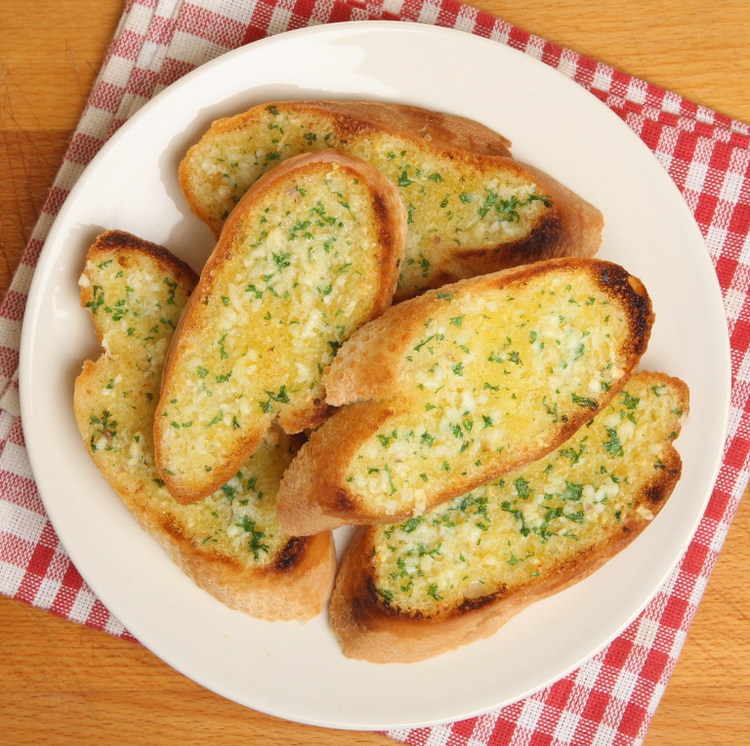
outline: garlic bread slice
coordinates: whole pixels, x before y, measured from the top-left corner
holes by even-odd
[[[89,311],[104,352],[96,362],[87,361],[75,383],[74,410],[86,451],[137,521],[193,580],[227,606],[267,620],[307,620],[320,613],[332,588],[335,560],[331,533],[305,538],[293,538],[280,529],[274,502],[280,479],[297,450],[295,441],[277,430],[270,431],[257,450],[221,488],[197,505],[180,505],[169,494],[154,464],[153,423],[166,351],[182,311],[198,279],[192,270],[163,248],[117,230],[103,233],[89,251],[81,281],[81,304]]]
[[[290,467],[280,487],[278,508],[283,527],[296,534],[309,534],[339,525],[389,522],[417,514],[544,455],[561,444],[608,403],[626,382],[647,346],[653,319],[650,299],[642,283],[618,265],[594,259],[558,259],[461,281],[395,306],[351,337],[324,378],[329,403],[344,407],[314,434]]]
[[[345,554],[330,605],[331,624],[347,656],[382,663],[419,661],[495,633],[508,619],[533,602],[553,594],[585,578],[634,540],[663,508],[681,474],[681,460],[673,445],[688,411],[688,387],[680,380],[656,373],[642,373],[632,377],[624,389],[586,426],[552,454],[454,499],[436,509],[407,521],[364,529]]]
[[[169,351],[155,423],[156,463],[171,495],[185,504],[208,496],[231,478],[263,439],[275,421],[287,434],[318,426],[330,413],[322,381],[323,373],[350,334],[390,306],[404,249],[406,216],[395,188],[375,169],[364,162],[329,150],[290,158],[256,182],[230,216],[182,318]]]
[[[179,184],[190,209],[217,235],[242,195],[261,175],[285,159],[300,153],[334,148],[364,160],[376,167],[396,186],[408,215],[408,243],[395,297],[396,301],[456,280],[553,257],[593,255],[599,248],[603,223],[602,213],[550,176],[511,158],[507,139],[473,120],[409,106],[362,101],[295,101],[263,104],[237,116],[218,120],[188,152],[179,167]]]

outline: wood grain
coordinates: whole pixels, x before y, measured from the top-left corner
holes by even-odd
[[[142,647],[69,622],[16,601],[0,598],[0,741],[9,744],[269,744],[392,744],[380,734],[333,731],[278,720],[222,699],[180,675]],[[7,288],[79,117],[122,10],[121,0],[4,0],[0,5],[0,242],[0,294]],[[529,0],[519,4],[496,0],[474,0],[473,4],[524,29],[678,93],[732,117],[750,122],[750,17],[745,0],[729,0],[709,5],[700,0]],[[748,546],[750,539],[750,503],[745,499],[734,522],[672,678],[647,737],[646,746],[685,744],[736,746],[747,743],[750,721],[747,693],[750,689],[750,596]]]

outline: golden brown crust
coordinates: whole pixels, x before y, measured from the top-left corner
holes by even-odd
[[[256,568],[193,539],[173,512],[149,498],[144,489],[128,477],[127,473],[114,469],[104,461],[93,458],[103,475],[142,528],[166,551],[169,556],[196,584],[228,607],[267,621],[308,621],[320,614],[333,586],[336,564],[335,549],[332,534],[328,531],[309,537],[290,537],[285,546],[276,556],[271,564]],[[96,389],[101,389],[101,372],[92,361],[85,361],[83,371],[75,383],[76,414],[81,432],[86,432],[89,414],[86,400],[96,396]]]
[[[236,559],[200,546],[185,536],[180,526],[163,514],[144,508],[144,504],[135,497],[119,494],[144,529],[163,547],[174,562],[199,586],[228,607],[267,621],[308,621],[321,613],[325,600],[330,597],[336,565],[335,549],[332,536],[329,531],[310,537],[290,537],[286,545],[270,565],[259,568],[250,567]]]
[[[561,183],[537,168],[525,164],[520,167],[534,178],[538,191],[551,198],[551,209],[545,213],[533,230],[526,238],[512,242],[501,243],[494,247],[478,249],[467,248],[455,249],[452,254],[461,269],[455,268],[445,274],[446,280],[452,282],[459,279],[556,258],[569,257],[593,257],[599,249],[604,222],[602,214]]]
[[[511,618],[528,606],[568,588],[589,576],[637,537],[649,523],[643,519],[636,525],[624,526],[622,532],[601,554],[587,553],[576,564],[560,568],[559,572],[537,585],[529,585],[511,594],[497,594],[494,598],[470,601],[461,613],[438,619],[418,619],[395,616],[388,613],[375,592],[367,559],[369,531],[365,528],[345,556],[338,573],[330,605],[331,625],[347,657],[378,663],[410,663],[436,656],[472,642],[492,636]]]
[[[597,409],[580,408],[559,425],[556,436],[548,441],[544,450],[530,446],[518,447],[515,464],[501,466],[489,458],[478,474],[462,480],[445,478],[428,499],[427,508],[466,492],[556,448],[611,400],[624,386],[647,346],[654,317],[649,297],[642,283],[618,265],[600,260],[564,258],[511,269],[462,281],[425,294],[390,309],[355,333],[344,346],[324,378],[328,403],[343,407],[317,431],[286,472],[279,493],[279,517],[287,532],[302,535],[335,528],[341,525],[364,525],[392,522],[408,516],[412,511],[385,514],[380,506],[373,506],[352,491],[344,478],[352,458],[361,444],[388,420],[409,408],[409,396],[400,394],[408,380],[408,370],[404,363],[407,352],[422,333],[425,323],[434,313],[446,294],[480,294],[490,289],[521,286],[547,273],[573,269],[591,276],[610,298],[621,300],[623,312],[628,315],[629,334],[622,347],[623,375],[599,396]]]
[[[403,408],[388,402],[363,402],[342,408],[334,414],[335,426],[328,428],[324,426],[310,433],[310,439],[287,469],[282,480],[283,494],[277,503],[278,518],[285,530],[301,535],[316,534],[319,526],[365,525],[371,522],[383,522],[383,518],[368,515],[346,488],[345,475],[346,469],[362,441],[373,434],[383,422]]]
[[[364,131],[371,131],[376,128],[397,131],[419,142],[427,142],[437,148],[458,149],[482,155],[512,157],[510,150],[511,142],[502,135],[475,121],[461,116],[432,111],[414,106],[363,101],[329,101],[313,102],[298,102],[311,110],[330,111],[337,113],[342,132],[358,133]]]
[[[81,291],[81,305],[89,308],[98,339],[106,337],[111,346],[96,362],[86,360],[75,384],[74,411],[84,445],[99,469],[137,521],[165,550],[175,563],[201,587],[227,606],[266,620],[309,620],[320,613],[332,587],[336,563],[333,539],[330,533],[304,538],[288,537],[268,563],[258,565],[244,560],[242,555],[220,550],[210,541],[202,541],[191,527],[191,515],[180,511],[176,503],[158,487],[157,470],[146,468],[132,469],[133,453],[125,442],[122,450],[97,448],[92,435],[92,414],[107,408],[111,428],[105,433],[111,446],[127,431],[132,435],[152,424],[160,371],[143,365],[137,350],[129,351],[126,334],[113,319],[113,314],[93,307],[95,278],[90,275],[109,264],[128,273],[156,270],[156,275],[175,284],[171,310],[178,315],[185,295],[191,293],[199,278],[188,266],[162,247],[121,231],[108,231],[100,236],[89,251]],[[99,279],[104,297],[109,298],[112,289]],[[136,438],[147,451],[148,438],[144,435]]]
[[[670,439],[666,454],[661,458],[659,471],[647,465],[651,475],[643,478],[639,491],[630,498],[636,510],[599,544],[587,547],[535,580],[531,579],[509,591],[505,585],[490,595],[463,599],[449,608],[443,607],[430,616],[402,611],[378,593],[373,566],[375,527],[360,529],[345,555],[338,573],[330,605],[331,626],[348,657],[379,663],[412,662],[432,657],[493,634],[513,616],[534,602],[558,593],[592,574],[639,536],[666,503],[681,475],[681,460]],[[677,392],[683,411],[687,412],[689,392],[684,382],[664,375],[647,373],[654,385],[667,384]],[[680,431],[677,425],[673,437]]]
[[[367,281],[369,309],[358,322],[358,326],[377,317],[390,305],[395,289],[406,240],[406,214],[396,190],[376,169],[360,160],[332,150],[292,156],[261,177],[248,191],[226,221],[219,241],[204,267],[199,284],[183,315],[168,354],[162,381],[162,398],[155,422],[155,444],[157,464],[169,491],[180,503],[189,504],[209,495],[230,478],[261,442],[270,425],[268,418],[263,418],[236,434],[233,447],[223,452],[219,461],[213,463],[210,475],[201,474],[201,482],[180,477],[166,468],[167,458],[163,437],[170,427],[165,417],[159,416],[172,381],[177,374],[175,361],[182,356],[192,354],[201,339],[215,331],[206,327],[202,308],[217,292],[217,288],[224,279],[225,268],[237,251],[238,240],[246,231],[246,217],[259,211],[283,186],[292,173],[325,173],[335,167],[353,176],[366,186],[371,201],[377,244],[373,247],[377,276],[368,276]],[[321,396],[315,396],[283,409],[275,419],[286,433],[296,433],[319,426],[333,411]],[[275,349],[273,355],[285,355],[284,351]]]

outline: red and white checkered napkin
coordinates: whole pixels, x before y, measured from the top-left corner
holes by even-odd
[[[19,415],[17,369],[21,321],[31,276],[52,221],[82,170],[112,133],[147,100],[182,75],[222,53],[265,36],[308,25],[345,20],[388,19],[437,24],[488,37],[543,60],[591,91],[626,121],[656,155],[681,190],[702,231],[721,284],[731,342],[733,383],[729,436],[719,477],[700,527],[680,565],[646,610],[614,642],[575,672],[525,700],[470,720],[428,728],[389,731],[390,737],[409,744],[471,746],[574,744],[640,744],[678,657],[685,636],[750,475],[750,299],[750,127],[694,105],[684,99],[554,45],[452,0],[133,0],[129,0],[104,65],[10,289],[0,309],[0,592],[66,617],[123,637],[130,637],[91,592],[69,560],[45,514],[28,462]]]

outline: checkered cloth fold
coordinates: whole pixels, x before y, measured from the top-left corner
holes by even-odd
[[[355,20],[391,19],[441,25],[486,37],[542,60],[582,85],[618,114],[648,145],[679,187],[702,231],[722,288],[732,353],[732,391],[729,435],[718,479],[697,532],[678,567],[645,610],[619,637],[576,671],[534,695],[512,705],[465,721],[426,728],[389,731],[390,738],[413,745],[489,746],[567,744],[640,744],[672,671],[749,476],[750,414],[750,300],[750,127],[529,34],[454,0],[177,0],[129,0],[103,66],[17,272],[0,309],[0,592],[121,637],[131,637],[92,593],[70,561],[44,512],[27,459],[19,413],[17,371],[21,323],[32,274],[51,224],[78,177],[107,139],[143,104],[182,75],[225,52],[269,35],[314,24]]]

